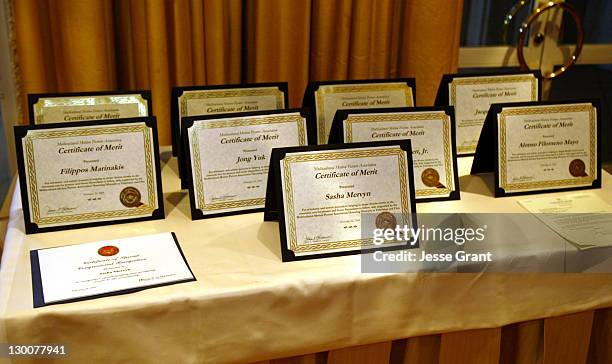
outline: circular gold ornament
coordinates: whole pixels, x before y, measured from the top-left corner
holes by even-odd
[[[142,205],[141,200],[141,195],[138,189],[134,187],[126,187],[121,191],[120,196],[120,200],[123,205],[127,207],[137,207]]]
[[[436,169],[430,168],[428,168],[423,171],[421,175],[421,179],[424,185],[428,187],[444,188],[444,187],[440,182],[440,176]]]
[[[381,213],[377,215],[375,222],[376,227],[380,229],[395,229],[397,225],[397,221],[395,217],[392,213],[388,212],[381,212]]]
[[[584,41],[584,31],[581,18],[577,11],[568,3],[561,0],[544,2],[532,13],[519,29],[519,36],[517,46],[517,56],[521,69],[525,70],[529,70],[524,54],[524,47],[532,24],[537,24],[536,19],[547,11],[555,8],[562,9],[569,14],[576,24],[577,31],[576,32],[577,43],[573,53],[564,64],[552,72],[545,72],[542,76],[546,79],[552,79],[564,73],[575,64],[581,52]],[[543,38],[541,33],[536,33],[533,40],[535,42],[541,41]]]

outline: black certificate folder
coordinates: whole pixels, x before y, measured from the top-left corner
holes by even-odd
[[[20,186],[26,234],[34,233],[165,218],[164,211],[156,120],[151,117],[70,123],[15,126],[15,138]]]
[[[125,118],[153,116],[151,90],[123,90],[118,91],[73,92],[65,93],[50,93],[28,94],[28,109],[30,124],[40,124],[74,122],[97,120],[109,120]]]
[[[397,225],[416,226],[415,190],[412,167],[412,153],[410,140],[391,141],[318,146],[279,148],[273,150],[270,168],[264,218],[269,221],[275,220],[279,221],[281,252],[283,261],[311,259],[385,250],[405,249],[416,246],[405,241],[397,241],[382,245],[374,242],[374,229],[393,228]]]
[[[596,99],[583,100],[509,103],[491,105],[484,124],[472,166],[471,174],[494,173],[494,191],[495,197],[597,188],[601,188],[601,119],[600,102]]]
[[[189,190],[192,219],[199,219],[262,211],[264,206],[270,154],[273,148],[292,146],[305,146],[316,142],[316,130],[308,109],[288,109],[245,113],[188,117],[182,119],[183,156],[182,160],[186,178],[182,180]]]
[[[425,202],[460,199],[459,183],[456,152],[454,112],[452,106],[440,106],[436,107],[415,107],[372,109],[346,109],[336,111],[328,144],[410,139],[412,145],[417,202]]]
[[[281,110],[288,107],[288,82],[274,82],[272,83],[255,83],[220,85],[192,86],[176,87],[172,89],[171,108],[171,123],[173,156],[178,156],[181,152],[181,121],[183,117],[260,111],[269,110]]]
[[[491,78],[505,76],[511,76],[532,75],[537,81],[537,85],[536,96],[538,100],[541,98],[541,88],[542,76],[540,71],[536,70],[537,71],[525,71],[503,72],[484,73],[448,74],[443,75],[437,91],[436,98],[434,104],[438,106],[452,105],[452,97],[451,92],[449,92],[450,85],[454,79],[465,79],[474,80],[473,84],[478,84],[480,83],[478,79],[485,79],[483,83],[481,84],[492,83],[486,80],[487,78]]]
[[[304,93],[302,106],[314,109],[314,118],[317,124],[318,144],[326,144],[328,139],[335,112],[340,109],[385,108],[415,106],[416,87],[414,78],[398,78],[393,79],[348,80],[338,81],[313,81],[309,83]]]
[[[508,73],[468,74],[456,74],[444,75],[438,89],[435,105],[447,105],[454,106],[454,113],[456,133],[456,142],[457,154],[461,156],[474,154],[487,112],[491,104],[496,103],[539,101],[541,96],[541,75],[539,71],[521,71]]]

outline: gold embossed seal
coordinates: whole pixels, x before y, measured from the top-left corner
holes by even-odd
[[[586,167],[584,162],[580,159],[575,159],[570,162],[569,167],[569,173],[574,177],[586,177],[587,175],[585,172]]]
[[[430,168],[428,168],[424,170],[423,171],[421,175],[421,179],[424,185],[428,187],[442,188],[446,187],[440,183],[440,176],[436,169]]]
[[[119,251],[119,248],[115,246],[111,245],[107,245],[100,248],[97,251],[100,256],[106,256],[104,257],[112,256],[116,255]]]
[[[142,205],[141,198],[141,193],[137,188],[129,186],[123,189],[120,194],[120,200],[123,205],[127,207],[138,207]]]
[[[382,229],[395,229],[397,225],[397,220],[393,214],[389,212],[382,212],[377,215],[377,216],[375,220],[375,224],[377,228]]]

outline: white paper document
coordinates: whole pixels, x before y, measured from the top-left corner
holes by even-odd
[[[518,201],[520,205],[530,212],[561,236],[580,249],[612,246],[612,206],[593,193],[578,193],[574,194],[546,196]]]

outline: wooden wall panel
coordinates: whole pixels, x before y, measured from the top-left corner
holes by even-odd
[[[317,364],[317,354],[309,354],[307,355],[297,356],[280,359],[271,360],[269,364]]]
[[[392,341],[359,346],[329,351],[327,364],[356,364],[385,363],[389,362]]]
[[[396,353],[393,353],[391,363],[394,364],[438,364],[440,345],[441,335],[427,335],[424,336],[409,338],[398,344],[398,349]]]
[[[544,320],[533,320],[505,326],[502,329],[501,343],[500,364],[537,364],[542,362],[543,340],[543,330]]]
[[[466,363],[495,364],[499,363],[500,355],[501,327],[492,329],[483,329],[446,333],[441,334],[439,364],[462,364]]]
[[[590,340],[594,311],[591,310],[574,314],[544,319],[544,364],[577,364],[586,363]]]
[[[593,364],[605,364],[612,363],[612,308],[606,308],[608,309],[596,310],[594,317],[593,326],[591,332],[591,338],[590,342],[588,363]]]

